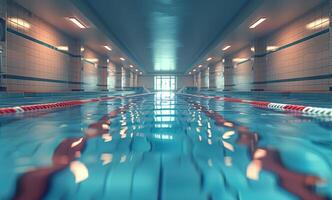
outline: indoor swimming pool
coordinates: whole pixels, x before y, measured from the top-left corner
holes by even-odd
[[[249,104],[210,99],[170,92],[145,93],[137,96],[132,93],[119,93],[120,98],[88,103],[71,107],[4,115],[0,116],[0,187],[0,200],[15,199],[45,199],[49,200],[58,199],[124,199],[151,200],[155,199],[170,200],[198,199],[229,200],[235,199],[248,200],[281,200],[300,199],[309,200],[332,199],[332,134],[332,119],[328,117],[304,115],[299,113],[284,112],[254,107]],[[222,96],[315,106],[332,108],[328,95],[318,100],[309,95],[261,95],[233,93],[219,93],[206,91],[199,94]],[[50,101],[45,98],[26,98],[15,103],[15,97],[10,100],[12,106]],[[68,97],[64,99],[73,99],[77,97]],[[1,107],[10,105],[3,103]]]

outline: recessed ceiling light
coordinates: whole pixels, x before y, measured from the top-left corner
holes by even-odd
[[[29,29],[31,26],[31,24],[27,21],[23,19],[19,18],[12,17],[8,17],[8,22],[12,25]]]
[[[201,68],[202,66],[203,65],[199,65],[198,68]]]
[[[280,47],[276,46],[267,46],[266,50],[269,51],[275,51]]]
[[[193,72],[189,72],[189,75],[193,74],[191,73]]]
[[[267,19],[264,17],[261,18],[254,23],[248,28],[253,29],[259,25]]]
[[[226,46],[221,50],[225,51],[227,50],[232,46],[228,45]]]
[[[323,17],[325,18],[320,18],[313,21],[306,25],[306,28],[309,29],[313,30],[317,29],[324,28],[328,27],[330,23],[330,19],[327,17]]]
[[[133,65],[129,65],[131,69],[132,68],[135,67]]]
[[[243,62],[249,59],[245,58],[235,58],[234,57],[233,62],[238,63]]]
[[[89,62],[95,63],[99,62],[99,59],[97,58],[85,58],[83,59]]]
[[[136,72],[140,70],[136,69],[135,69]]]
[[[206,61],[208,61],[212,60],[212,57],[209,57],[209,59],[208,57]]]
[[[77,19],[74,17],[69,17],[69,20],[77,26],[82,29],[88,28],[86,26]]]
[[[105,48],[109,51],[112,51],[112,48],[106,45],[103,47]]]
[[[140,72],[140,76],[141,75],[144,73]]]
[[[57,49],[63,51],[68,51],[69,50],[68,46],[58,46]]]
[[[195,69],[192,71],[195,72],[197,70]]]
[[[120,60],[125,61],[126,59],[122,57],[121,56]]]

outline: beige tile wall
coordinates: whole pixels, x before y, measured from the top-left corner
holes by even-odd
[[[249,61],[241,64],[230,63],[226,63],[224,67],[224,86],[218,86],[222,89],[243,91],[258,90],[262,89],[268,91],[328,91],[332,84],[332,79],[307,80],[299,81],[294,81],[271,83],[271,81],[292,79],[317,76],[332,75],[332,33],[325,33],[302,42],[271,53],[263,57],[251,57],[259,54],[266,53],[266,46],[272,46],[281,47],[302,39],[325,30],[330,27],[321,24],[310,30],[307,25],[318,19],[327,19],[331,16],[332,6],[327,3],[314,9],[303,16],[279,29],[279,30],[265,37],[252,42],[253,44],[233,55],[229,59],[240,58],[253,58]],[[251,52],[251,46],[255,47],[256,53]],[[259,81],[264,84],[257,84]]]
[[[331,56],[329,44],[330,40],[330,36],[329,32],[306,41],[273,53],[266,56],[266,80],[274,80],[287,79],[316,76],[328,74],[331,72],[331,67],[330,56]],[[328,28],[328,26],[318,26],[314,29],[308,29],[307,25],[318,19],[329,18],[329,6],[323,5],[285,27],[276,33],[267,38],[267,46],[282,46],[301,39]],[[325,90],[329,90],[329,80],[327,79],[318,80],[298,81],[294,82],[266,84],[266,90]]]
[[[6,42],[0,42],[0,75],[1,75],[4,70],[5,72],[6,60],[6,51],[7,47],[6,46]],[[6,19],[6,13],[7,15],[6,8],[6,0],[0,0],[0,18],[5,19]],[[0,76],[0,91],[5,89],[5,80]]]
[[[12,2],[8,6],[7,12],[8,12],[7,24],[10,29],[18,32],[55,47],[62,46],[68,47],[68,51],[71,55],[56,50],[30,40],[16,34],[11,31],[7,32],[7,40],[8,44],[7,51],[7,64],[4,73],[17,76],[56,80],[61,82],[12,79],[6,79],[5,87],[10,91],[52,92],[78,90],[94,91],[99,90],[107,90],[108,75],[106,58],[94,52],[77,40],[59,31],[54,27],[27,10]],[[86,58],[95,58],[99,59],[98,64],[93,64],[85,61]],[[80,51],[84,45],[84,51]]]

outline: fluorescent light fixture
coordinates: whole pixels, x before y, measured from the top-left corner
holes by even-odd
[[[325,28],[329,26],[330,22],[329,18],[327,17],[322,17],[324,18],[320,18],[313,21],[306,25],[306,28],[312,30],[320,29],[321,28]]]
[[[99,59],[97,58],[85,58],[83,59],[89,62],[94,63],[100,62],[99,61]]]
[[[112,51],[112,48],[106,45],[103,47],[109,51]]]
[[[198,68],[201,68],[202,66],[203,65],[199,65]]]
[[[226,46],[221,50],[225,51],[227,50],[232,46],[228,45]]]
[[[269,51],[275,51],[280,47],[276,46],[267,46],[266,50]]]
[[[20,18],[10,17],[8,17],[8,20],[9,24],[13,25],[11,26],[16,26],[26,28],[28,29],[31,28],[31,24],[25,20]]]
[[[245,58],[235,58],[234,57],[233,62],[238,63],[243,62],[249,59]]]
[[[74,17],[69,17],[68,19],[77,26],[82,29],[88,28],[84,25],[84,24]]]
[[[252,29],[256,28],[256,27],[266,20],[266,18],[265,17],[261,17],[261,18],[251,25],[249,28]]]
[[[135,67],[133,65],[129,65],[131,69],[132,68]]]
[[[58,46],[57,49],[63,51],[68,51],[69,50],[68,46]]]
[[[213,59],[214,58],[210,57],[205,60],[208,61],[209,61]]]
[[[121,56],[120,60],[125,61],[126,59],[122,57]]]

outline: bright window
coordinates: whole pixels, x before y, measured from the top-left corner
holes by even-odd
[[[154,90],[159,91],[172,91],[176,90],[176,77],[174,76],[167,76],[164,75],[160,76],[155,76],[154,79]]]

